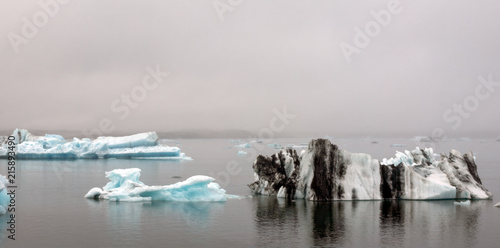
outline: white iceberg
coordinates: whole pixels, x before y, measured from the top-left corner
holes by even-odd
[[[0,175],[0,215],[2,215],[6,213],[8,208],[9,200],[10,200],[7,194],[7,191],[6,186],[8,183],[7,179],[4,176]]]
[[[179,159],[190,159],[177,147],[172,147],[160,145],[158,137],[155,132],[149,132],[120,137],[99,137],[95,140],[91,140],[87,138],[81,139],[75,138],[71,141],[66,141],[61,135],[48,134],[44,136],[37,136],[33,135],[24,129],[16,129],[12,134],[17,149],[16,154],[18,159],[86,159],[109,158],[126,158],[130,159],[137,158],[148,158]],[[7,140],[6,138],[0,148],[0,158],[5,158],[8,151]]]
[[[170,185],[162,186],[148,186],[139,180],[141,170],[137,168],[130,168],[128,169],[116,169],[105,173],[106,177],[112,181],[101,188],[92,188],[85,196],[85,198],[102,199],[114,201],[168,201],[191,202],[221,202],[225,201],[229,198],[238,198],[237,196],[229,195],[218,184],[214,182],[214,178],[200,175],[191,177],[184,181]]]

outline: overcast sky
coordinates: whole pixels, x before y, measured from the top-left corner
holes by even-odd
[[[326,1],[253,1],[247,0],[163,1],[95,0],[56,2],[52,0],[41,0],[42,3],[58,3],[43,7],[38,1],[0,0],[0,38],[1,131],[17,128],[56,130],[95,130],[103,120],[116,131],[175,131],[197,129],[223,130],[234,129],[257,131],[270,127],[274,108],[295,115],[285,129],[289,133],[311,131],[321,134],[400,135],[431,135],[432,130],[440,128],[449,135],[490,134],[493,138],[500,134],[500,81],[500,1],[398,1]],[[150,75],[148,68],[170,73],[158,84]],[[493,82],[481,83],[480,76],[487,81],[490,74]],[[128,103],[121,97],[135,94]],[[454,105],[465,105],[460,114]],[[149,90],[142,85],[145,76]]]

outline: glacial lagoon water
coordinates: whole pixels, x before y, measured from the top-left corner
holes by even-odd
[[[257,149],[233,148],[238,144],[222,140],[185,140],[165,141],[169,145],[177,146],[194,160],[188,161],[154,160],[125,160],[119,159],[97,160],[50,161],[17,160],[16,241],[7,239],[7,227],[8,215],[0,216],[0,247],[219,247],[443,247],[500,247],[500,209],[493,206],[500,198],[500,143],[493,140],[450,141],[433,144],[435,152],[446,153],[453,148],[463,152],[471,150],[475,153],[479,174],[483,183],[494,195],[494,200],[472,201],[470,205],[457,205],[452,201],[360,201],[324,202],[318,203],[300,200],[292,201],[262,196],[252,196],[246,184],[253,182],[253,172],[251,166],[256,154],[272,154],[276,149],[255,142]],[[243,199],[233,199],[220,203],[140,202],[116,202],[88,200],[83,197],[91,188],[104,186],[108,182],[103,173],[118,168],[141,168],[141,181],[149,185],[163,185],[175,183],[194,175],[210,175],[230,194],[241,195]],[[407,139],[332,139],[333,143],[345,150],[368,153],[378,159],[393,157],[396,150],[412,149],[423,144]],[[310,139],[279,139],[272,142],[286,145],[307,143]],[[0,163],[0,174],[6,175],[7,163],[3,159]],[[391,147],[391,144],[406,144],[408,147]],[[238,155],[238,150],[245,150],[249,155]]]

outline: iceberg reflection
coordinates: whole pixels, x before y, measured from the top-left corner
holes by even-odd
[[[352,201],[320,202],[279,200],[273,197],[255,197],[255,228],[260,241],[259,246],[277,246],[286,245],[289,239],[292,246],[307,247],[315,246],[368,247],[387,247],[388,245],[400,247],[439,247],[444,242],[452,246],[468,247],[475,246],[478,241],[479,220],[483,211],[492,205],[487,201],[472,201],[470,205],[457,205],[452,201]],[[274,239],[276,243],[268,243]]]

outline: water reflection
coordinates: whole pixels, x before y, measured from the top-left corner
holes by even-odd
[[[325,202],[291,201],[269,197],[255,197],[254,201],[256,212],[255,221],[258,240],[258,246],[272,247],[290,245],[294,247],[330,246],[335,247],[385,247],[389,245],[399,247],[413,247],[417,246],[432,247],[475,246],[478,242],[477,238],[481,214],[488,206],[489,201],[474,201],[469,205],[455,205],[453,201],[367,201]]]
[[[380,201],[380,243],[384,246],[389,245],[393,245],[397,247],[400,247],[404,241],[405,235],[405,227],[404,223],[405,219],[404,207],[407,202],[403,201],[388,200]]]
[[[115,237],[115,242],[123,242],[123,244],[142,240],[146,237],[164,236],[166,229],[171,234],[179,233],[179,238],[186,231],[197,231],[204,230],[210,227],[218,216],[222,215],[224,210],[224,203],[210,202],[164,202],[160,201],[156,202],[115,202],[87,200],[90,209],[95,209],[94,212],[102,214],[102,218],[106,219],[107,225],[106,229],[113,233],[111,236]]]
[[[5,213],[7,214],[1,215],[0,214],[0,247],[4,247],[1,244],[6,242],[10,242],[8,240],[8,235],[10,235],[11,234],[7,232],[8,226],[7,222],[10,221],[10,212]]]
[[[322,239],[332,243],[342,243],[343,237],[345,236],[346,228],[346,219],[344,215],[346,211],[345,210],[346,204],[319,202],[312,204],[314,209],[313,214],[313,232],[312,232],[314,240]]]

